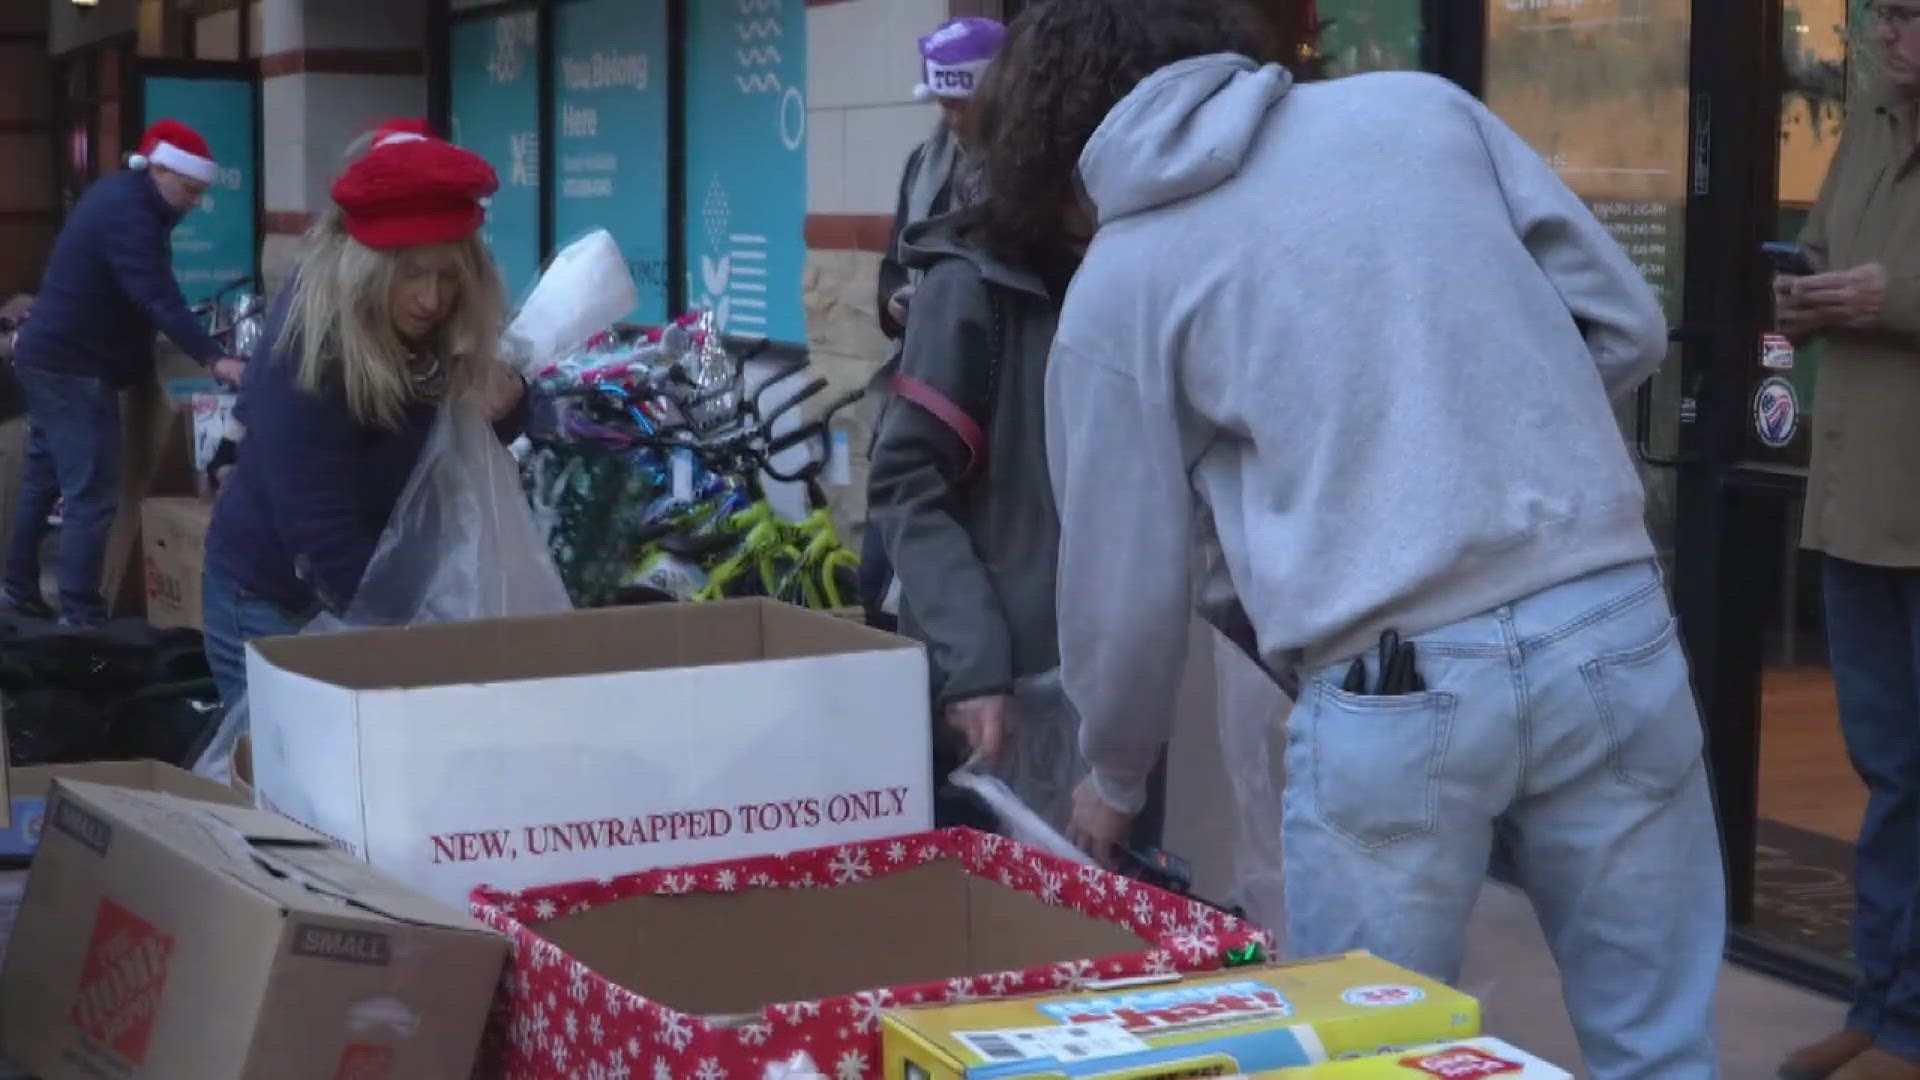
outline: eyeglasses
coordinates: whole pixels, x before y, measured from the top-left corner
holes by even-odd
[[[1881,2],[1873,4],[1870,9],[1873,16],[1890,28],[1897,30],[1904,30],[1914,25],[1915,21],[1920,19],[1920,9],[1898,4]]]

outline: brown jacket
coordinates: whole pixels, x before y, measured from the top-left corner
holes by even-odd
[[[1880,567],[1920,567],[1920,159],[1913,105],[1883,99],[1850,109],[1846,133],[1801,241],[1818,267],[1836,272],[1879,261],[1891,277],[1879,328],[1869,331],[1838,329],[1826,331],[1827,352],[1819,371],[1804,531],[1805,546],[1844,560]]]

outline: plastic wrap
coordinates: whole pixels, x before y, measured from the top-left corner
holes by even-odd
[[[397,502],[348,613],[320,615],[302,633],[322,633],[373,626],[399,626],[562,613],[572,607],[521,488],[517,464],[486,421],[468,405],[456,402],[443,406],[408,483]],[[230,777],[232,753],[248,722],[244,701],[231,710],[195,770],[221,781]]]
[[[1078,717],[1066,695],[1057,669],[1016,681],[1013,694],[1013,729],[1000,759],[994,762],[972,761],[949,777],[952,783],[975,794],[996,814],[1007,836],[1082,863],[1089,861],[1062,835],[1071,820],[1073,791],[1089,771],[1078,750]]]
[[[1282,797],[1285,787],[1284,732],[1291,703],[1269,675],[1254,664],[1240,648],[1216,633],[1213,639],[1221,755],[1237,812],[1233,902],[1244,908],[1250,921],[1280,938],[1286,927],[1282,833]]]
[[[537,376],[545,367],[572,353],[633,311],[638,304],[638,291],[621,251],[610,233],[601,228],[572,243],[553,258],[507,330],[505,351],[529,379]]]

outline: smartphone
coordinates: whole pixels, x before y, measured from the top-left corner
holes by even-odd
[[[1783,242],[1768,242],[1762,245],[1762,250],[1769,258],[1776,272],[1781,275],[1800,277],[1814,275],[1817,270],[1808,255],[1797,243]]]

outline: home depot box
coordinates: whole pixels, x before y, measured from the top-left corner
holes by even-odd
[[[212,503],[193,497],[163,497],[146,499],[142,505],[142,540],[144,547],[147,621],[157,627],[202,629],[201,601],[205,538],[212,518]]]
[[[1260,1073],[1256,1076],[1276,1080],[1442,1080],[1573,1080],[1570,1073],[1491,1036],[1443,1043],[1407,1051],[1396,1051],[1374,1056]]]
[[[756,1077],[803,1052],[829,1076],[866,1078],[880,1075],[880,1014],[891,1005],[1006,996],[1104,979],[1211,969],[1269,946],[1265,934],[1207,906],[992,836],[962,829],[515,892],[475,890],[475,913],[516,941],[513,964],[493,1027],[488,1065],[501,1080],[583,1076]]]
[[[22,767],[7,770],[4,788],[10,796],[9,824],[0,831],[0,861],[30,859],[39,845],[49,794],[56,780],[74,780],[144,791],[167,793],[204,801],[250,806],[250,800],[227,786],[157,761],[132,761]]]
[[[925,660],[918,645],[830,616],[761,600],[710,604],[669,605],[256,642],[249,650],[253,781],[261,803],[334,837],[372,862],[436,897],[461,901],[476,884],[519,887],[916,832],[931,827],[930,738]]]
[[[1014,1077],[1126,1077],[1132,1080],[1229,1074],[1302,1065],[1479,1033],[1480,1011],[1474,999],[1365,953],[1355,953],[1327,960],[1249,969],[1155,985],[1062,993],[1015,1000],[889,1011],[884,1018],[883,1053],[886,1080],[981,1080]]]
[[[0,982],[0,1047],[43,1080],[135,1075],[146,1080],[338,1080],[467,1080],[507,949],[504,941],[460,913],[424,898],[295,824],[267,812],[64,780],[56,782],[50,816]]]

